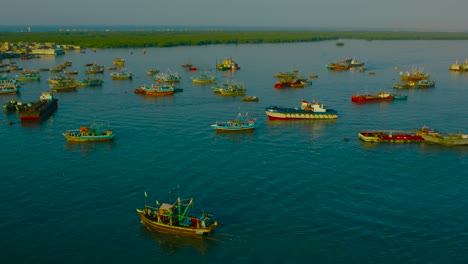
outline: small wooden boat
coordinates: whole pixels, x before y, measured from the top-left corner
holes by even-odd
[[[114,66],[123,67],[125,63],[125,60],[121,57],[120,56],[115,58],[114,57],[113,62]]]
[[[110,74],[113,80],[128,80],[132,79],[133,75],[132,73],[125,70],[123,70],[121,71],[113,72]]]
[[[211,234],[213,230],[218,226],[218,222],[210,219],[211,215],[200,209],[200,217],[195,216],[197,208],[194,205],[194,198],[180,198],[179,193],[179,188],[177,185],[177,198],[173,201],[169,201],[166,203],[160,203],[156,199],[156,207],[149,206],[146,202],[148,196],[145,191],[145,205],[143,210],[139,209],[136,209],[143,225],[150,229],[158,232],[176,235],[196,237],[202,238]]]
[[[212,83],[216,83],[216,77],[214,76],[209,76],[205,74],[200,74],[199,76],[195,77],[191,77],[193,83],[199,84]]]
[[[310,75],[309,78],[314,79],[319,77],[316,75]]]
[[[159,73],[161,71],[157,68],[148,68],[146,71],[147,75],[155,75]]]
[[[111,129],[102,122],[93,122],[89,127],[83,126],[76,130],[69,130],[61,134],[70,142],[93,142],[112,141],[115,135]]]
[[[244,98],[243,96],[242,101],[253,102],[258,102],[259,100],[260,99],[256,96],[247,96],[245,97]]]
[[[215,129],[217,133],[239,132],[249,132],[254,130],[256,126],[256,119],[251,117],[250,118],[247,112],[244,116],[240,112],[237,117],[233,120],[226,122],[215,122],[217,123],[211,125],[211,127]]]
[[[397,100],[407,100],[407,95],[399,94],[393,94],[394,99]]]
[[[102,80],[98,79],[87,78],[81,81],[78,81],[77,84],[79,86],[86,87],[86,86],[90,87],[97,86],[102,86],[103,82]]]

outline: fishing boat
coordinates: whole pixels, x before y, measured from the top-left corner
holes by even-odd
[[[318,102],[309,102],[302,99],[300,108],[286,108],[279,106],[270,106],[265,108],[265,112],[270,120],[277,120],[312,119],[338,119],[338,114],[336,110],[330,109],[326,109],[323,105]]]
[[[226,122],[215,122],[217,123],[211,125],[211,127],[215,129],[217,133],[239,132],[249,132],[254,130],[256,126],[256,119],[252,117],[251,118],[247,112],[244,116],[240,112],[237,117],[233,120]]]
[[[3,80],[0,80],[0,94],[17,94],[20,90],[20,86],[17,81],[16,79],[7,79]]]
[[[369,94],[361,95],[352,95],[351,100],[353,101],[351,102],[361,103],[372,102],[389,101],[393,101],[394,99],[393,95],[387,92],[380,92],[376,95]]]
[[[114,139],[115,133],[103,122],[94,122],[89,126],[83,126],[78,129],[72,130],[68,130],[61,134],[66,138],[68,142],[96,142],[111,141]]]
[[[148,68],[146,71],[147,75],[155,75],[159,73],[161,71],[157,68]]]
[[[468,145],[468,134],[462,133],[442,133],[424,126],[417,132],[424,138],[424,140],[427,142],[439,144],[449,146],[464,145]]]
[[[401,94],[393,94],[394,100],[407,100],[407,95]]]
[[[87,87],[102,86],[103,82],[103,80],[99,79],[87,78],[85,79],[77,82],[77,84],[78,86]]]
[[[464,71],[468,71],[468,59],[466,59],[464,60],[466,61],[459,66],[459,71],[466,72]]]
[[[245,95],[246,91],[246,89],[242,83],[235,81],[230,81],[232,82],[227,82],[222,84],[220,88],[213,88],[215,92],[220,94],[223,96],[234,96]]]
[[[48,83],[51,85],[57,85],[61,83],[73,83],[77,80],[73,77],[68,77],[61,75],[56,75],[53,77],[49,77],[48,79]]]
[[[411,81],[410,82],[400,81],[402,82],[395,83],[393,86],[394,89],[404,89],[413,88],[417,88],[417,87],[416,83]]]
[[[355,59],[352,59],[347,63],[349,67],[353,68],[354,67],[360,67],[364,66],[365,63],[363,62],[361,62]]]
[[[422,80],[427,79],[431,76],[429,75],[431,74],[425,73],[423,71],[413,70],[415,71],[400,72],[400,76],[403,81],[418,81]]]
[[[242,101],[253,102],[257,102],[259,101],[259,97],[255,96],[246,96],[242,98]]]
[[[100,65],[93,63],[95,64],[92,64],[85,66],[85,73],[88,74],[99,74],[104,73],[104,65]]]
[[[292,71],[280,72],[275,74],[274,76],[277,78],[281,78],[279,79],[286,78],[296,78],[298,74],[298,70],[294,70]]]
[[[10,100],[10,101],[4,104],[3,106],[5,110],[5,111],[10,112],[16,111],[18,112],[26,109],[31,107],[33,103],[23,103],[19,101],[14,100]]]
[[[171,198],[171,192],[169,192],[169,201],[165,203],[160,203],[156,199],[156,207],[148,205],[146,201],[149,197],[145,191],[145,205],[143,210],[139,209],[136,209],[137,212],[143,225],[150,229],[158,232],[176,235],[196,237],[202,238],[211,234],[214,228],[218,227],[218,222],[210,219],[211,215],[203,211],[203,209],[198,210],[194,205],[194,198],[189,198],[185,199],[180,197],[179,188],[177,185],[177,197],[172,203]],[[196,217],[198,212],[199,217]]]
[[[115,57],[113,60],[114,67],[115,66],[123,67],[125,63],[125,61],[122,57],[118,56],[120,57]]]
[[[24,70],[17,76],[17,80],[21,82],[38,81],[40,81],[40,72],[35,70]]]
[[[216,81],[216,77],[214,76],[209,76],[205,74],[200,74],[199,76],[195,77],[191,77],[193,83],[198,84],[215,83]]]
[[[59,83],[61,84],[54,85],[50,85],[52,93],[53,92],[67,92],[76,91],[77,84],[75,83]]]
[[[177,72],[173,72],[169,71],[168,72],[156,74],[154,80],[157,82],[172,82],[172,83],[181,81],[181,77]]]
[[[449,67],[449,70],[452,71],[460,71],[460,63],[459,65],[458,60],[456,60],[456,62]]]
[[[418,88],[423,88],[434,87],[436,82],[434,80],[428,79],[425,79],[418,81],[416,85],[417,85]]]
[[[338,63],[330,63],[325,65],[328,70],[337,71],[346,71],[350,69],[350,66],[348,64]]]
[[[395,143],[403,143],[420,142],[424,141],[424,138],[416,132],[400,131],[364,131],[358,133],[358,137],[363,141],[367,142],[380,143],[384,142]]]
[[[64,74],[67,75],[78,75],[78,71],[77,70],[73,70],[71,71],[64,71]]]
[[[20,86],[18,85],[6,86],[8,85],[0,85],[0,94],[15,94],[19,93],[20,89]]]
[[[216,69],[221,71],[234,70],[239,70],[240,68],[238,64],[232,59],[227,59],[225,60],[224,60],[220,63],[216,65]]]
[[[113,80],[131,80],[133,78],[133,74],[131,72],[124,70],[119,71],[113,72],[110,74]]]
[[[147,87],[146,84],[141,85],[133,91],[136,93],[149,95],[156,96],[160,96],[173,95],[175,92],[174,86],[172,85],[169,86],[156,83],[151,85],[151,87]]]
[[[29,107],[20,111],[20,117],[21,121],[40,121],[45,119],[51,115],[51,114],[57,110],[58,104],[58,99],[54,98],[50,92],[42,92],[40,96],[40,100],[34,103]]]

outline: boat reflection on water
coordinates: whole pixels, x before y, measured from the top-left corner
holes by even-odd
[[[141,233],[152,238],[157,243],[158,253],[161,254],[174,254],[182,251],[194,249],[202,255],[205,255],[209,248],[215,241],[210,237],[206,237],[202,239],[195,237],[177,236],[177,235],[155,232],[142,225],[140,229]]]
[[[84,144],[81,142],[68,142],[68,141],[64,144],[64,148],[72,152],[80,152],[84,158],[88,155],[88,154],[97,150],[106,150],[110,152],[115,145],[115,141],[101,142],[87,142]]]

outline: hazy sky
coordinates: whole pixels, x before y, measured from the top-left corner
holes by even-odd
[[[455,31],[466,31],[468,27],[468,0],[228,0],[111,0],[5,0],[1,5],[0,25],[51,25],[55,26],[64,25],[143,25],[214,26],[307,27],[362,28],[409,29]]]

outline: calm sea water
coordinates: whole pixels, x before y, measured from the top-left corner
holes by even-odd
[[[146,49],[146,54],[140,49],[105,49],[83,53],[69,52],[60,57],[15,62],[24,68],[50,68],[65,61],[73,61],[72,69],[80,70],[79,78],[84,78],[84,64],[93,62],[110,67],[115,56],[126,58],[126,68],[136,75],[132,81],[112,81],[108,71],[99,76],[106,82],[99,88],[78,88],[77,92],[55,93],[59,101],[59,110],[41,125],[22,125],[16,113],[0,114],[1,155],[0,216],[0,259],[2,263],[153,263],[162,261],[220,263],[466,263],[468,259],[467,207],[468,179],[467,147],[446,147],[428,144],[367,144],[358,140],[357,133],[363,130],[415,130],[424,125],[444,132],[461,131],[468,132],[468,74],[448,72],[448,68],[456,59],[465,60],[468,41],[374,41],[346,40],[344,47],[336,47],[335,42],[159,48]],[[205,210],[215,215],[220,224],[213,236],[205,240],[168,236],[151,232],[142,227],[135,209],[144,206],[144,191],[150,195],[149,202],[163,199],[168,191],[179,184],[185,194],[195,197]],[[299,106],[302,99],[318,101],[340,113],[337,121],[269,121],[262,110],[268,105]],[[141,84],[151,84],[153,79],[144,72],[151,67],[179,72],[184,77],[179,87],[185,90],[172,96],[157,98],[134,94],[133,90]],[[193,85],[190,78],[201,71],[216,74],[221,81],[234,79],[245,83],[248,95],[260,96],[257,103],[242,102],[239,98],[223,97],[213,94],[210,85]],[[114,143],[68,144],[60,132],[89,124],[94,120],[106,120],[117,133]],[[248,112],[258,118],[259,128],[252,134],[216,134],[208,125],[233,118],[240,112]],[[435,88],[394,91],[391,84],[399,81],[398,71],[424,68],[437,82]],[[274,89],[275,72],[298,69],[301,76],[318,75],[313,84],[302,89]],[[402,92],[408,95],[409,100],[359,105],[350,102],[352,93]],[[43,72],[41,82],[24,84],[19,95],[0,96],[2,105],[10,100],[36,101],[42,91],[48,90],[47,78],[53,73]],[[352,56],[364,62],[373,75],[356,71],[332,72],[326,70],[325,64]],[[238,72],[213,72],[214,64],[227,57],[232,57],[242,66]],[[195,64],[200,70],[194,74],[179,66],[187,62]]]

